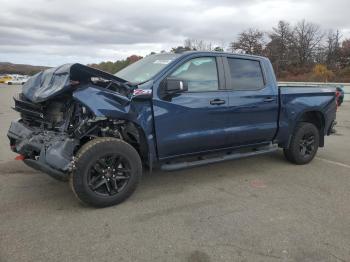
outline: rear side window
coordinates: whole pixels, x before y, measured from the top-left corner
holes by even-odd
[[[231,58],[227,58],[229,66],[231,77],[231,88],[237,90],[253,90],[262,89],[264,86],[264,80],[261,68],[259,61],[243,59]]]

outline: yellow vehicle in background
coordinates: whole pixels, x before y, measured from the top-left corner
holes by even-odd
[[[5,83],[10,80],[12,80],[12,77],[8,75],[4,75],[6,76],[0,76],[0,83]]]

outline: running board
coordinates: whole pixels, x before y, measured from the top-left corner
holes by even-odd
[[[258,148],[254,151],[247,152],[241,153],[240,152],[222,155],[220,156],[206,159],[202,159],[193,161],[189,161],[174,163],[170,163],[161,165],[160,169],[164,171],[170,171],[194,167],[209,164],[221,162],[229,160],[238,159],[247,157],[254,156],[271,152],[278,150],[278,146],[276,145],[269,145],[264,147]]]

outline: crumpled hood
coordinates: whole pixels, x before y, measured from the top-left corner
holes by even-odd
[[[105,79],[114,81],[120,83],[125,83],[126,81],[106,72],[93,68],[77,63],[72,64],[66,64],[53,68],[48,69],[44,71],[38,73],[32,77],[24,84],[22,92],[26,98],[35,103],[45,101],[70,89],[71,88],[71,80],[78,81],[82,83],[86,82],[92,77],[101,77]]]

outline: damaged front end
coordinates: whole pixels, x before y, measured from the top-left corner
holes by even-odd
[[[31,167],[44,172],[59,180],[67,180],[70,172],[74,169],[74,156],[81,145],[94,138],[106,136],[127,139],[133,136],[137,138],[136,128],[126,120],[117,119],[119,114],[129,115],[128,110],[133,89],[123,80],[102,71],[78,64],[73,64],[47,70],[32,77],[23,87],[23,92],[14,98],[15,104],[14,110],[20,113],[20,119],[11,123],[8,133],[12,150],[22,155],[25,163]],[[84,104],[84,95],[94,103],[108,103],[114,107],[115,118],[109,118],[103,115],[103,112],[95,112]],[[97,96],[97,100],[90,96]]]
[[[23,161],[29,166],[36,169],[44,172],[59,180],[67,180],[68,176],[68,171],[72,169],[72,157],[74,150],[79,144],[79,140],[70,137],[66,134],[52,131],[42,130],[40,128],[30,127],[25,125],[22,120],[17,121],[13,121],[8,132],[8,136],[10,140],[11,149],[15,152],[19,153],[24,157]]]

